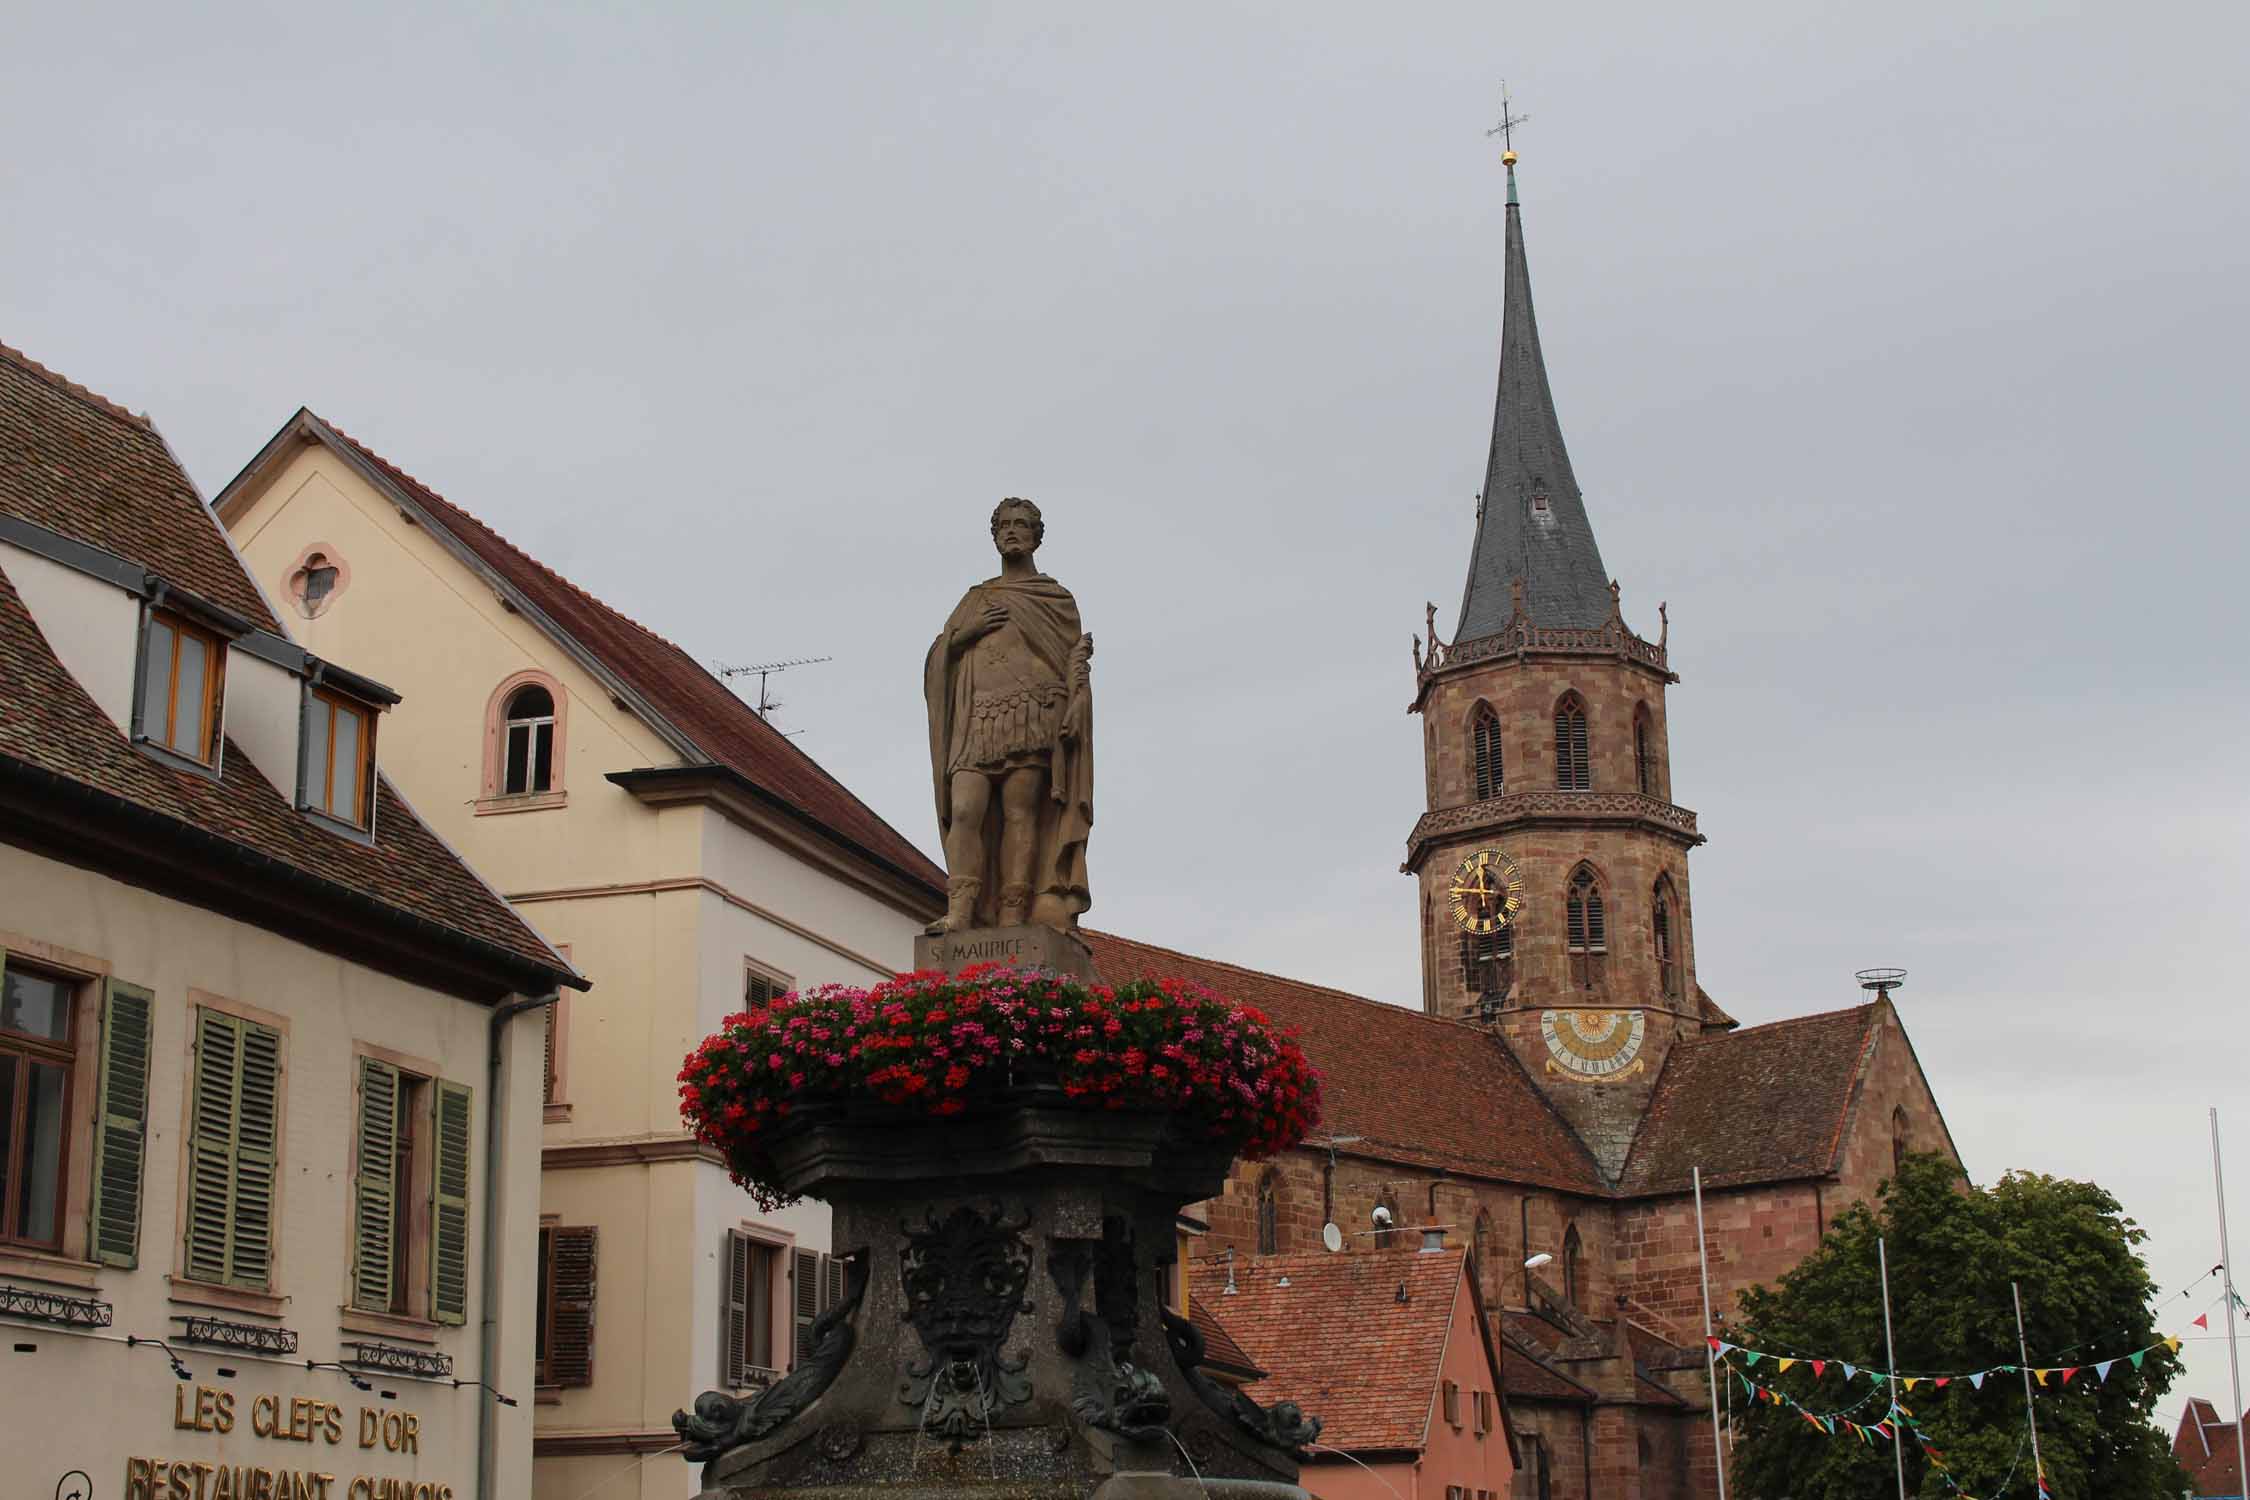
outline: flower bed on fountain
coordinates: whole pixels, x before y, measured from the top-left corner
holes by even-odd
[[[736,1182],[768,1209],[790,1200],[771,1151],[773,1142],[809,1114],[835,1111],[912,1121],[968,1115],[1015,1103],[1163,1113],[1187,1139],[1232,1145],[1240,1156],[1258,1160],[1297,1144],[1319,1121],[1319,1081],[1293,1037],[1257,1010],[1185,980],[1134,981],[1116,988],[992,963],[949,975],[914,972],[870,988],[824,986],[783,996],[768,1005],[731,1016],[689,1054],[678,1075],[683,1117],[698,1138],[722,1153]]]

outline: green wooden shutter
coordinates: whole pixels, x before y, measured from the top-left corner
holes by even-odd
[[[436,1322],[458,1324],[465,1322],[467,1305],[472,1092],[467,1086],[441,1080],[434,1083],[435,1148],[431,1253],[431,1316]]]
[[[217,1283],[227,1280],[232,1222],[231,1207],[237,1099],[243,1024],[220,1011],[198,1009],[188,1154],[189,1186],[185,1228],[185,1271],[189,1279]]]
[[[96,1258],[103,1263],[126,1268],[136,1267],[141,1213],[153,999],[151,991],[113,979],[105,982],[92,1182],[91,1239]]]
[[[233,1233],[229,1249],[229,1280],[237,1285],[262,1289],[269,1287],[276,1215],[282,1063],[280,1033],[243,1021],[232,1206]]]
[[[364,1056],[359,1059],[359,1086],[354,1197],[352,1304],[362,1310],[386,1313],[393,1311],[396,1204],[396,1155],[398,1144],[399,1072],[392,1064]]]

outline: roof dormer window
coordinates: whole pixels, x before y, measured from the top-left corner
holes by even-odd
[[[141,664],[134,711],[134,735],[138,741],[206,768],[216,765],[220,731],[226,649],[216,635],[168,611],[148,611],[141,646]]]
[[[371,829],[373,815],[375,712],[368,704],[321,687],[308,687],[305,703],[299,805],[309,811],[363,832]]]

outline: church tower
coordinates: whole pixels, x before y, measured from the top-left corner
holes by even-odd
[[[1516,153],[1506,151],[1504,307],[1497,405],[1464,596],[1452,641],[1438,642],[1432,606],[1428,646],[1418,649],[1414,711],[1423,716],[1427,809],[1410,832],[1405,869],[1419,880],[1425,1009],[1493,1027],[1614,1177],[1622,1167],[1664,1057],[1675,1038],[1702,1033],[1708,1013],[1696,981],[1687,853],[1701,841],[1694,814],[1674,803],[1667,749],[1668,627],[1651,643],[1624,624],[1618,587],[1606,574],[1555,411],[1534,317],[1515,175]]]

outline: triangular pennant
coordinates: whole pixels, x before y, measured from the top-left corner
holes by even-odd
[[[2168,1337],[2163,1342],[2175,1353],[2179,1352],[2182,1346],[2182,1341],[2177,1337]]]
[[[2038,1385],[2042,1387],[2046,1386],[2048,1376],[2052,1373],[2052,1369],[2040,1369],[2036,1368],[2031,1371]]]
[[[1934,1388],[1938,1388],[1942,1389],[1950,1383],[1952,1377],[1937,1377],[1934,1381]]]
[[[2067,1386],[2072,1378],[2083,1367],[2066,1367],[2062,1372],[2062,1385]]]
[[[1751,1350],[1745,1350],[1746,1364],[1754,1368],[1762,1356],[1759,1351]]]
[[[1918,1377],[1908,1377],[1903,1382],[1904,1389],[1910,1393],[1923,1378]]]
[[[2203,1315],[2198,1315],[2192,1322],[2192,1326],[2204,1329],[2208,1332],[2208,1323],[2207,1314]]]
[[[2137,1370],[2141,1368],[2147,1351],[2143,1350],[2134,1352],[2127,1357],[2132,1367]]]
[[[1795,1358],[1782,1358],[1778,1361],[1777,1368],[1777,1373],[1784,1373],[1797,1362]]]
[[[1971,1375],[1969,1378],[1974,1389],[1981,1390],[1981,1386],[1987,1372],[1978,1372]]]
[[[1857,1369],[1851,1364],[1847,1362],[1841,1365],[1844,1374],[1844,1378],[1848,1381],[1855,1378],[1858,1373]]]
[[[2115,1362],[2115,1360],[2099,1362],[2095,1367],[2097,1374],[2098,1383],[2105,1383],[2107,1375]]]
[[[1816,1378],[1821,1377],[1824,1373],[1827,1361],[1816,1359],[1811,1361],[1811,1367]]]

